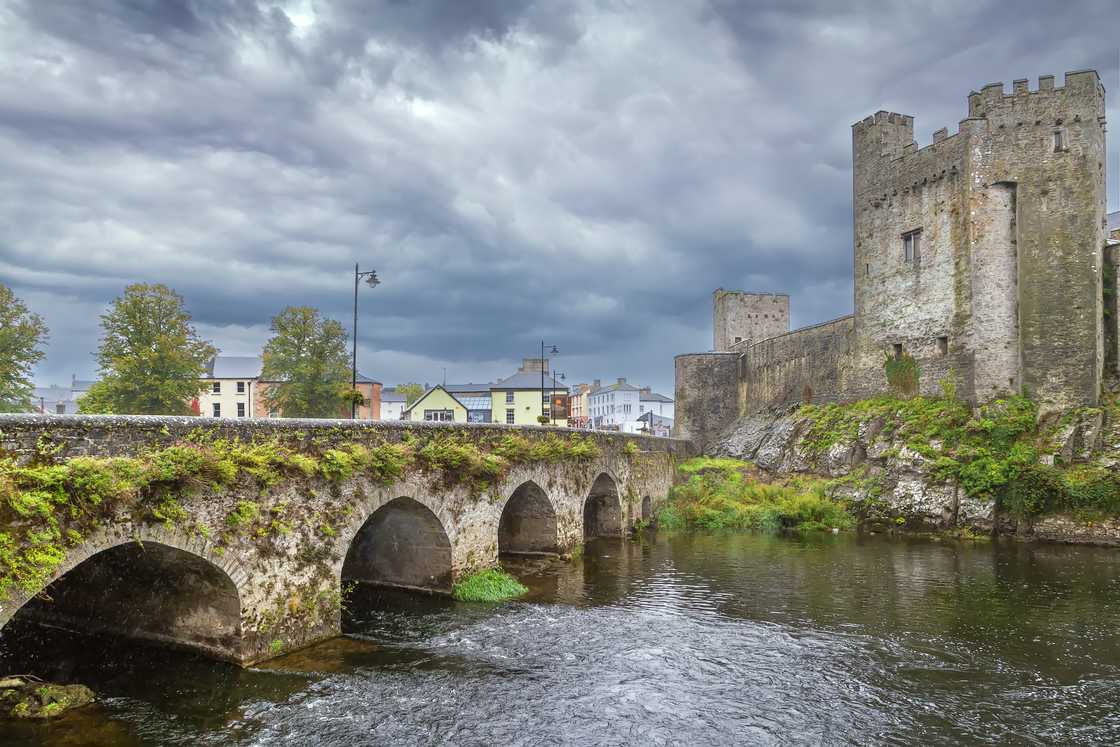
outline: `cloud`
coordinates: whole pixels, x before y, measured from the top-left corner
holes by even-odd
[[[377,268],[384,284],[361,293],[360,368],[385,381],[487,379],[503,376],[544,338],[564,351],[556,366],[574,380],[623,376],[671,391],[673,354],[710,348],[710,291],[719,286],[791,292],[795,323],[811,323],[850,312],[850,124],[880,107],[914,114],[919,143],[965,116],[967,92],[986,83],[1095,66],[1111,92],[1109,118],[1120,122],[1114,3],[1022,4],[1012,13],[999,2],[912,4],[705,0],[540,2],[257,1],[21,2],[0,9],[0,277],[46,317],[54,333],[38,378],[45,382],[92,375],[98,313],[129,281],[164,281],[184,295],[201,330],[229,354],[257,352],[272,315],[288,304],[311,304],[350,325],[353,263]],[[1110,177],[1110,209],[1119,208],[1115,172]]]

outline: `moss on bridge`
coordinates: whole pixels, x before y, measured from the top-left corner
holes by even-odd
[[[82,456],[59,458],[60,447],[41,437],[33,460],[17,460],[14,455],[0,456],[0,600],[7,599],[14,587],[29,595],[39,592],[64,562],[67,552],[104,524],[126,517],[135,525],[154,524],[186,528],[222,548],[246,539],[267,545],[269,538],[293,531],[287,503],[238,499],[219,526],[211,526],[186,510],[184,498],[197,490],[222,495],[247,485],[263,497],[273,488],[290,481],[321,479],[332,485],[359,476],[385,486],[413,473],[425,474],[444,487],[466,487],[475,495],[493,490],[515,466],[531,463],[586,463],[601,456],[596,441],[576,433],[553,433],[533,438],[514,432],[460,433],[445,431],[405,432],[399,441],[369,443],[295,439],[276,436],[254,441],[218,437],[201,428],[170,445],[145,449],[132,456]],[[334,537],[339,516],[321,515],[314,530],[323,540]],[[316,561],[316,547],[304,548],[307,561]]]

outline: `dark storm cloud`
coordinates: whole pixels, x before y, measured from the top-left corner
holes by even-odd
[[[1110,91],[1109,119],[1119,122],[1115,3],[1019,4],[992,2],[911,3],[705,0],[545,2],[250,0],[23,2],[0,6],[0,278],[47,317],[54,331],[42,381],[91,374],[98,315],[128,281],[167,282],[185,296],[200,328],[228,353],[255,352],[266,337],[269,318],[286,304],[311,304],[348,321],[353,262],[377,267],[385,283],[362,294],[361,367],[387,381],[455,379],[494,379],[545,338],[565,349],[559,367],[575,379],[626,375],[670,390],[673,354],[710,346],[710,291],[717,286],[791,291],[796,323],[811,323],[850,311],[850,124],[881,107],[915,115],[919,143],[964,117],[968,90],[993,82],[1094,66]],[[1117,209],[1116,146],[1110,146],[1110,208]]]

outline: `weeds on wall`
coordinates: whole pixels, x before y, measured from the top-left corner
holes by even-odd
[[[887,354],[884,363],[884,369],[887,381],[891,391],[902,397],[913,397],[918,393],[919,389],[920,370],[916,360],[908,353],[904,352],[898,355]]]

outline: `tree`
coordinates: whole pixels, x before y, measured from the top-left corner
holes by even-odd
[[[22,301],[16,297],[10,289],[0,283],[0,412],[17,412],[30,410],[32,406],[33,385],[31,379],[32,367],[44,357],[42,346],[48,336],[48,329],[40,316],[29,311]]]
[[[405,384],[399,385],[395,388],[397,392],[405,395],[406,399],[406,407],[410,406],[422,396],[425,391],[424,386],[418,383],[413,382]]]
[[[101,317],[103,335],[97,357],[101,378],[79,402],[80,411],[103,413],[185,415],[191,414],[190,401],[200,393],[208,361],[218,352],[210,343],[199,338],[183,305],[183,298],[166,285],[137,283],[126,287],[122,296],[115,299],[109,311]]]
[[[269,383],[263,397],[270,409],[280,411],[285,417],[339,417],[348,407],[355,393],[350,384],[351,372],[346,346],[348,337],[341,324],[333,320],[321,318],[318,310],[311,307],[299,306],[286,308],[273,318],[271,326],[274,335],[265,346],[263,356],[262,379]]]

